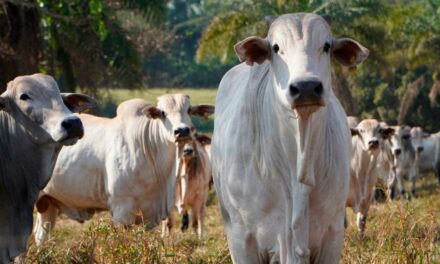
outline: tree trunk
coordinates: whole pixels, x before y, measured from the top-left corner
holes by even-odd
[[[17,6],[11,3],[0,2],[0,6],[3,10],[3,13],[0,13],[0,92],[4,91],[8,82],[17,76],[25,74],[30,74],[38,72],[38,63],[42,55],[42,44],[39,35],[39,19],[37,10],[21,6]]]

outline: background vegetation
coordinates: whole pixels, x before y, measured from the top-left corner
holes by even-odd
[[[100,90],[111,88],[145,89],[151,87],[217,87],[222,75],[233,65],[238,63],[232,48],[234,43],[250,35],[266,36],[267,27],[263,18],[268,15],[278,15],[291,12],[312,12],[331,15],[333,19],[332,27],[335,36],[346,36],[355,38],[371,50],[370,58],[353,74],[335,64],[333,72],[336,92],[349,115],[378,118],[392,124],[403,123],[422,126],[429,132],[440,130],[438,98],[440,91],[440,0],[411,1],[405,0],[196,0],[0,0],[0,90],[4,89],[7,82],[18,75],[40,71],[55,76],[63,90],[73,91],[79,89],[96,96],[106,94]]]

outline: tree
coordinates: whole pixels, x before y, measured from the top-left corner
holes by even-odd
[[[0,31],[3,41],[0,50],[0,65],[2,70],[3,84],[17,75],[39,71],[46,72],[57,77],[61,85],[72,91],[78,86],[92,94],[96,92],[97,86],[102,85],[118,84],[132,86],[140,83],[142,59],[137,49],[136,40],[130,39],[128,30],[124,28],[119,19],[121,15],[120,11],[132,11],[142,15],[145,23],[163,21],[166,13],[166,2],[161,0],[57,0],[0,0],[0,4],[4,11],[0,15],[0,25],[5,25]]]

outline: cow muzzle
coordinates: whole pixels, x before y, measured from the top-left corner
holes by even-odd
[[[174,130],[174,134],[176,141],[181,142],[183,142],[191,139],[191,131],[189,127],[180,127]]]
[[[310,110],[312,109],[316,111],[321,107],[325,105],[323,98],[324,88],[322,82],[317,80],[308,80],[306,81],[300,81],[294,82],[289,85],[289,91],[290,95],[293,99],[293,108],[297,110],[301,111],[301,109],[306,108]]]
[[[420,146],[418,147],[417,148],[417,152],[419,153],[423,152],[424,148],[425,147]]]
[[[379,146],[379,141],[376,139],[372,139],[374,140],[370,140],[368,143],[368,150],[376,150]]]
[[[67,135],[59,142],[65,145],[70,145],[76,143],[77,140],[82,138],[84,135],[84,130],[83,125],[80,119],[76,117],[71,117],[66,119],[61,122],[61,126],[66,133]]]
[[[393,152],[393,153],[395,156],[399,156],[401,153],[401,149],[395,149]]]

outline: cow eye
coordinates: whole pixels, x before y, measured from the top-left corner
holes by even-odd
[[[325,53],[328,53],[330,48],[330,45],[327,41],[324,45],[323,50]]]
[[[161,111],[161,115],[165,118],[166,117],[166,113],[163,111]]]
[[[274,44],[273,47],[274,52],[277,53],[278,53],[279,49],[279,48],[278,44]]]
[[[25,101],[31,99],[27,94],[23,94],[20,96],[20,100],[21,100]]]
[[[188,114],[191,114],[191,107],[189,107],[188,112]]]
[[[360,133],[364,133],[364,130],[362,129],[359,130]]]

